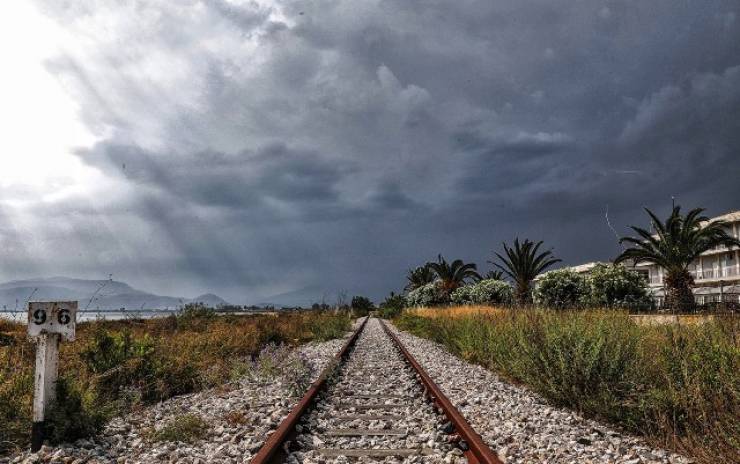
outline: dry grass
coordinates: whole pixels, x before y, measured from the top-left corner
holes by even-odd
[[[151,442],[176,442],[193,443],[206,437],[208,433],[209,427],[208,423],[199,416],[194,414],[185,414],[175,418],[158,430],[150,430],[144,434]]]
[[[558,405],[570,407],[590,416],[606,420],[649,438],[658,445],[674,449],[707,464],[740,462],[740,318],[720,318],[700,324],[672,324],[644,326],[633,322],[625,311],[492,310],[472,312],[467,308],[421,310],[422,317],[410,311],[395,321],[399,327],[443,344],[452,352],[471,362],[479,363],[516,382],[525,384]]]
[[[93,433],[110,417],[130,409],[178,395],[222,384],[231,378],[233,373],[244,360],[254,356],[268,343],[284,343],[294,345],[313,340],[326,340],[341,336],[349,330],[351,318],[348,314],[301,312],[275,315],[215,316],[207,312],[198,312],[178,317],[173,316],[159,319],[85,322],[78,325],[77,341],[62,345],[60,352],[60,387],[66,406],[54,412],[49,436],[58,440],[65,440]],[[25,326],[0,320],[0,453],[27,445],[30,431],[35,346],[26,339]]]
[[[249,419],[245,413],[241,411],[231,411],[225,414],[224,419],[228,425],[233,426],[231,427],[241,426],[245,425],[249,423]]]
[[[464,317],[474,315],[499,314],[505,311],[505,309],[496,307],[477,305],[467,305],[463,306],[457,306],[445,308],[425,307],[409,308],[407,312],[414,315],[430,318],[443,317],[452,317],[450,318]]]
[[[710,322],[715,321],[715,316],[710,314],[708,315],[673,315],[651,314],[632,314],[629,318],[637,324],[650,326],[671,324],[686,325],[699,325]]]

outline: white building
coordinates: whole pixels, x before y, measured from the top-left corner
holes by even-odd
[[[609,264],[602,262],[591,262],[583,264],[574,266],[569,266],[548,271],[546,271],[538,275],[534,279],[535,283],[537,282],[550,272],[552,272],[555,270],[569,270],[583,275],[587,274],[592,270],[598,265],[603,264]]]
[[[694,293],[698,304],[703,304],[722,301],[740,303],[740,248],[719,246],[705,252],[689,266],[689,270],[695,281]],[[662,303],[665,293],[665,270],[655,264],[640,263],[633,268],[647,276],[652,293],[658,302]],[[740,239],[740,210],[720,216],[712,218],[708,222],[720,220],[727,222],[727,233]]]

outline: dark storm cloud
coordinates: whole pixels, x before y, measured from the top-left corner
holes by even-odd
[[[273,144],[253,152],[243,151],[233,155],[215,152],[200,152],[180,154],[165,154],[151,152],[136,146],[127,146],[103,143],[95,146],[91,151],[80,151],[79,156],[86,162],[110,173],[128,179],[133,183],[147,185],[164,191],[186,204],[190,202],[207,206],[217,206],[237,210],[270,212],[278,209],[269,206],[283,204],[292,209],[292,213],[308,220],[325,211],[349,212],[350,206],[341,200],[336,184],[354,171],[349,162],[339,161],[331,163],[309,151],[292,151],[282,144]],[[312,204],[321,210],[314,212]]]
[[[568,0],[505,1],[241,2],[192,0],[179,5],[152,1],[130,9],[116,2],[41,2],[43,9],[81,39],[82,46],[48,64],[78,100],[82,118],[101,139],[93,148],[79,150],[79,158],[127,187],[116,202],[95,210],[99,214],[130,214],[132,225],[115,231],[129,250],[120,262],[124,276],[139,256],[158,280],[170,268],[173,276],[249,301],[306,287],[380,294],[401,286],[402,270],[442,252],[483,263],[498,244],[517,235],[544,240],[569,262],[611,258],[616,250],[614,234],[605,223],[604,211],[621,231],[628,223],[644,222],[641,205],[665,209],[674,194],[685,206],[706,205],[712,214],[739,208],[740,188],[740,28],[737,1],[676,2],[672,0],[575,2]],[[136,251],[135,239],[125,239],[144,225],[165,253]]]

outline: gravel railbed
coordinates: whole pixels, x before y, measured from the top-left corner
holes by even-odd
[[[55,447],[44,446],[38,453],[25,452],[8,457],[0,457],[0,464],[53,462],[71,464],[94,463],[157,463],[170,462],[199,464],[214,463],[248,463],[261,446],[270,431],[274,430],[299,400],[300,396],[291,396],[289,386],[278,379],[262,379],[249,376],[217,388],[173,398],[136,412],[112,420],[98,436]],[[147,431],[156,430],[185,414],[196,414],[208,424],[207,437],[194,443],[172,442],[153,442],[147,439]],[[315,380],[345,342],[347,338],[318,343],[314,342],[296,348],[311,368],[311,381]]]
[[[288,458],[289,463],[319,463],[371,462],[465,463],[461,450],[450,443],[451,437],[441,431],[445,422],[444,416],[437,414],[429,403],[424,400],[422,387],[413,371],[405,362],[401,354],[394,346],[377,319],[370,319],[347,360],[341,367],[337,376],[321,395],[312,411],[304,418],[298,428],[300,434],[296,438],[295,450]],[[425,450],[430,455],[418,455],[403,457],[370,458],[365,456],[351,459],[345,456],[331,457],[324,455],[318,449],[402,449]],[[394,436],[331,436],[332,432],[341,429],[394,430],[402,434]],[[388,419],[374,419],[369,417],[394,416]]]
[[[652,447],[639,438],[617,431],[595,421],[586,419],[572,411],[551,406],[541,397],[525,388],[502,381],[497,375],[480,366],[466,362],[448,352],[444,347],[434,342],[405,333],[388,324],[404,345],[491,448],[495,450],[505,463],[609,463],[632,464],[644,463],[657,464],[676,464],[691,463],[690,459]]]

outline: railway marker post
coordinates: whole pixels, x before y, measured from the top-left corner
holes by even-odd
[[[44,428],[45,414],[49,405],[55,400],[58,371],[58,353],[60,341],[71,341],[75,340],[76,319],[78,302],[30,302],[28,306],[28,336],[37,343],[34,383],[34,390],[32,440],[31,451],[36,452],[41,448],[44,438]]]

